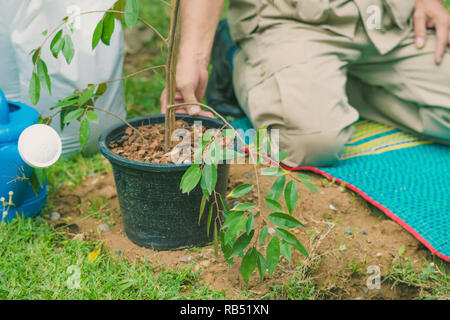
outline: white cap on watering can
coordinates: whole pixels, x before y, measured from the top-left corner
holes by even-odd
[[[50,126],[42,124],[35,124],[25,129],[21,134],[18,141],[18,148],[20,155],[25,162],[32,167],[37,168],[44,168],[49,167],[57,161],[61,155],[62,151],[62,143],[59,134]]]

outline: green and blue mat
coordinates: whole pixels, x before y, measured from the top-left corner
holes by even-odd
[[[312,171],[330,179],[334,179],[339,183],[345,183],[347,188],[352,190],[379,209],[409,232],[430,250],[433,254],[450,263],[450,147],[434,143],[430,141],[382,124],[366,120],[355,123],[355,132],[345,149],[337,166],[320,168],[307,167],[291,168],[290,170]],[[246,129],[251,128],[251,123],[246,119],[241,119],[231,123],[238,129]]]

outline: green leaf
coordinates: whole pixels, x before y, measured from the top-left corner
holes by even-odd
[[[222,155],[222,151],[217,142],[218,141],[213,141],[209,146],[209,147],[206,153],[206,157],[205,162],[209,164],[219,164],[220,160],[221,162]]]
[[[44,169],[36,168],[34,169],[37,180],[40,186],[43,187],[47,176],[47,171]]]
[[[125,11],[125,15],[124,17],[125,23],[128,28],[133,28],[136,23],[138,19],[139,14],[139,10],[138,1],[136,0],[127,0],[126,2]]]
[[[200,225],[201,219],[203,214],[205,210],[206,202],[207,200],[205,196],[203,196],[201,201],[200,210],[199,214],[198,225]]]
[[[102,37],[103,31],[104,19],[100,20],[95,29],[93,34],[92,43],[92,50],[94,50],[97,46],[99,42]]]
[[[279,261],[280,255],[280,246],[279,239],[277,236],[273,236],[267,248],[267,260],[268,270],[269,274],[272,274],[276,267]]]
[[[201,190],[204,196],[209,200],[210,194],[206,186],[205,181],[203,178],[202,178],[201,177],[200,184]],[[202,177],[203,177],[203,173],[202,172]]]
[[[271,210],[282,212],[284,211],[283,207],[282,206],[278,201],[270,199],[266,199],[264,200],[268,208]]]
[[[301,180],[302,183],[308,188],[313,191],[317,193],[319,193],[319,191],[316,186],[315,186],[311,183],[309,181],[305,181]]]
[[[224,229],[230,227],[238,222],[239,221],[244,219],[240,219],[244,216],[245,212],[241,211],[237,211],[229,214],[224,223],[222,228]]]
[[[39,59],[37,63],[37,74],[39,78],[41,83],[46,89],[49,93],[51,96],[51,82],[50,78],[48,74],[48,69],[45,63],[42,59]]]
[[[235,211],[247,211],[252,209],[255,208],[255,205],[251,203],[239,203],[230,210]]]
[[[183,193],[188,193],[194,189],[197,185],[199,182],[201,178],[201,172],[198,164],[193,164],[185,173],[182,178],[180,185],[180,187]]]
[[[256,253],[256,249],[254,248],[250,248],[246,253],[243,259],[242,260],[240,270],[245,283],[248,283],[251,276],[256,267],[258,257]]]
[[[88,110],[87,112],[87,116],[90,121],[97,124],[98,122],[99,124],[99,118],[97,114],[92,110]]]
[[[276,213],[272,213],[268,216],[268,220],[274,224],[280,227],[287,228],[293,228],[301,226],[305,226],[296,219],[290,215],[280,212],[274,212]]]
[[[226,244],[229,244],[234,238],[237,235],[242,231],[245,230],[246,223],[246,219],[239,219],[234,224],[229,227],[225,233],[225,237],[224,239]]]
[[[287,184],[284,192],[286,205],[290,214],[292,214],[298,201],[298,192],[297,185],[295,181],[291,180]]]
[[[54,37],[52,41],[51,40],[50,49],[51,51],[53,56],[56,58],[58,58],[59,53],[63,48],[64,44],[64,40],[62,36],[63,34],[63,30],[60,30]]]
[[[84,111],[84,109],[77,109],[68,113],[64,118],[64,123],[69,123],[77,119],[83,115]]]
[[[107,85],[108,84],[104,82],[104,83],[99,84],[96,92],[94,93],[98,96],[99,96],[103,95],[106,92],[108,87]]]
[[[311,176],[299,173],[297,174],[299,175],[297,175],[299,179],[303,179],[310,180],[313,178]]]
[[[95,86],[91,86],[83,91],[80,97],[77,102],[80,107],[87,103],[92,97],[94,93],[95,89]]]
[[[282,162],[284,160],[289,156],[289,152],[285,151],[280,151],[279,153],[275,155],[274,160],[278,162]]]
[[[277,228],[276,231],[280,236],[280,237],[288,243],[292,245],[301,253],[307,257],[308,257],[308,254],[306,250],[297,238],[291,233],[283,229]]]
[[[240,255],[244,250],[250,243],[254,235],[254,230],[249,234],[245,233],[239,237],[236,241],[233,246],[232,252],[230,256],[231,257],[238,255]]]
[[[36,197],[38,196],[39,192],[39,180],[36,175],[36,172],[33,170],[31,174],[31,176],[29,182]]]
[[[36,50],[31,51],[35,53],[33,55],[32,57],[32,61],[34,66],[38,61],[37,60],[40,55],[41,51],[41,47],[40,47]]]
[[[63,99],[64,100],[59,100],[57,104],[50,108],[50,110],[53,110],[57,108],[63,108],[68,106],[72,106],[76,104],[79,98],[79,96],[78,94],[74,94]]]
[[[225,260],[227,260],[227,263],[229,263],[233,261],[233,258],[230,258],[230,257],[232,250],[232,245],[226,244],[225,241],[225,232],[220,231],[219,236],[221,247]]]
[[[71,38],[69,35],[65,35],[64,40],[64,44],[62,50],[64,56],[67,63],[68,64],[70,64],[75,54],[73,43]]]
[[[254,232],[254,215],[252,214],[250,214],[248,218],[246,226],[246,230],[247,234],[250,234],[253,230]]]
[[[258,251],[257,252],[257,258],[258,256],[257,262],[257,266],[261,281],[262,279],[263,281],[266,270],[267,266],[266,267],[266,262],[263,255]]]
[[[266,238],[267,238],[268,232],[268,226],[264,226],[260,232],[259,241],[260,241],[260,245],[263,245]]]
[[[243,184],[233,189],[227,196],[227,198],[239,198],[243,196],[249,192],[253,190],[254,186],[251,184]]]
[[[284,171],[281,168],[277,167],[268,167],[270,168],[265,168],[261,170],[262,175],[270,177],[277,177],[283,175],[284,175]]]
[[[33,72],[32,76],[30,81],[29,92],[30,99],[32,104],[35,105],[39,102],[40,96],[40,82],[39,78],[37,74]]]
[[[65,116],[71,111],[68,109],[63,109],[61,110],[60,111],[60,130],[63,131],[66,125],[64,122]]]
[[[125,11],[126,0],[117,0],[113,7],[114,12],[115,11],[119,11],[121,12]],[[124,23],[124,15],[121,13],[116,13],[118,12],[114,13],[116,18],[117,19]]]
[[[291,261],[291,245],[286,242],[287,241],[282,240],[281,243],[280,247],[280,251],[282,255],[287,261]]]
[[[104,44],[108,46],[110,45],[110,41],[115,27],[115,21],[114,14],[110,12],[107,12],[104,17],[103,22],[103,26],[101,39]]]
[[[230,209],[224,198],[220,193],[219,196],[219,197],[221,201],[223,209],[227,210],[225,211],[230,211]]]
[[[217,168],[215,165],[211,164],[205,164],[202,171],[202,179],[203,184],[210,195],[211,195],[215,188],[217,181]]]
[[[236,131],[233,129],[224,129],[222,132],[222,136],[229,139],[234,139],[236,135]]]
[[[218,232],[217,225],[215,222],[214,227],[214,232],[213,239],[215,256],[217,257],[218,255],[218,243],[219,245]]]
[[[203,132],[202,138],[202,142],[205,146],[208,142],[210,142],[214,136],[214,134],[212,130],[207,130],[207,132],[206,130],[204,134]]]
[[[87,118],[85,116],[81,121],[79,134],[80,142],[80,143],[83,148],[87,143],[89,139],[90,133],[90,124]]]
[[[41,124],[51,125],[52,121],[52,117],[44,117],[41,113],[38,118],[38,122],[36,123]]]
[[[207,236],[209,237],[210,230],[210,226],[212,221],[212,216],[214,207],[212,204],[209,209],[208,217],[207,222]]]
[[[280,197],[283,191],[285,185],[286,179],[286,178],[284,175],[277,178],[268,193],[267,199],[268,198],[274,200],[278,200]]]
[[[266,153],[271,151],[269,150],[265,150],[266,145],[265,141],[267,140],[267,126],[260,127],[262,128],[257,129],[255,139],[256,148],[257,148],[259,154],[268,154]]]

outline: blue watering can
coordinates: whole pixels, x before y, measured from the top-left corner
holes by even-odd
[[[40,212],[45,205],[47,197],[47,187],[45,186],[40,189],[38,195],[34,193],[30,184],[29,179],[34,169],[27,165],[22,159],[18,150],[18,139],[23,130],[32,125],[38,122],[39,113],[33,108],[20,102],[13,102],[6,100],[4,93],[0,89],[0,198],[4,198],[8,203],[12,190],[12,201],[14,205],[10,206],[4,221],[8,222],[16,217],[18,214],[25,217],[30,217],[35,215]],[[5,209],[0,201],[0,222]]]

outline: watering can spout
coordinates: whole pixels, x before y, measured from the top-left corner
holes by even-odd
[[[4,94],[2,90],[0,88],[0,125],[8,124],[10,120],[9,117],[9,108],[8,103]]]

